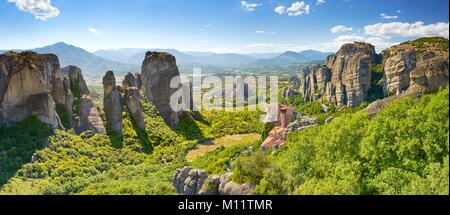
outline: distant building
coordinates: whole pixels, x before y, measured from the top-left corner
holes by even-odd
[[[267,109],[266,123],[270,123],[276,126],[269,132],[268,136],[261,145],[261,150],[264,151],[275,150],[286,143],[286,133],[287,135],[286,129],[288,125],[296,119],[296,112],[294,107],[280,104],[271,104]]]

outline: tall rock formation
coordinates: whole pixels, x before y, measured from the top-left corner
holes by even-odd
[[[448,47],[449,41],[444,38],[435,37],[433,38],[423,38],[413,41],[406,42],[383,51],[383,69],[385,73],[383,81],[383,86],[385,94],[390,95],[397,95],[403,92],[410,91],[406,93],[422,92],[422,93],[436,90],[440,87],[448,85],[449,71],[449,56]]]
[[[143,129],[145,128],[144,113],[140,103],[140,95],[139,90],[137,87],[137,81],[133,74],[129,73],[125,76],[125,77],[122,84],[122,88],[124,89],[125,93],[125,100],[128,110],[131,114],[136,124],[139,128]]]
[[[373,65],[378,62],[378,57],[375,51],[375,47],[368,43],[354,42],[356,43],[343,45],[337,53],[327,57],[326,65],[322,66],[318,65],[314,65],[311,67],[304,67],[298,75],[299,85],[299,92],[305,101],[318,101],[323,98],[328,102],[343,106],[353,107],[358,106],[366,100],[371,84],[371,74]]]
[[[332,72],[331,85],[329,91],[335,93],[337,104],[351,107],[358,106],[366,100],[368,92],[371,86],[371,78],[372,66],[377,63],[378,57],[375,51],[375,47],[371,44],[359,42],[354,42],[356,43],[343,45],[337,53],[328,57],[326,65]]]
[[[384,73],[383,82],[383,90],[385,94],[390,94],[397,95],[403,92],[408,88],[411,81],[410,76],[411,71],[415,68],[417,60],[416,55],[414,49],[403,47],[397,46],[386,50],[382,52],[383,58],[383,69]]]
[[[33,52],[24,52],[20,53],[8,52],[0,56],[0,123],[7,124],[18,122],[26,118],[35,113],[41,121],[50,125],[54,128],[64,128],[56,111],[56,102],[61,103],[65,101],[59,93],[62,88],[62,80],[60,76],[59,61],[57,57],[49,54],[43,55],[37,54]]]
[[[66,99],[73,102],[72,106],[73,108],[73,126],[77,133],[81,133],[88,130],[93,131],[100,134],[106,134],[106,130],[97,108],[96,107],[90,96],[90,93],[81,71],[82,70],[75,66],[69,66],[61,69],[64,79],[64,84],[65,88],[69,88],[70,91],[66,89],[65,93],[70,96]]]
[[[170,88],[170,83],[173,78],[180,75],[178,68],[176,64],[176,60],[174,56],[168,53],[162,52],[147,52],[141,68],[141,76],[143,88],[145,95],[155,106],[167,124],[171,127],[176,126],[179,122],[178,113],[173,110],[170,105],[170,99],[173,93],[175,93],[178,89],[174,88]]]
[[[383,51],[383,67],[384,73],[383,86],[385,94],[390,97],[371,103],[365,110],[371,115],[375,115],[382,110],[393,101],[407,96],[417,98],[425,93],[432,92],[442,87],[448,86],[449,82],[449,40],[441,37],[432,37],[430,38],[421,38],[414,41],[409,41]]]
[[[122,125],[122,111],[121,98],[120,93],[116,85],[116,80],[113,71],[108,71],[103,78],[104,96],[104,109],[106,116],[107,121],[107,125],[113,130],[118,133],[122,133],[123,126]]]
[[[302,69],[298,76],[299,81],[300,85],[299,91],[305,101],[318,101],[326,92],[327,83],[330,83],[331,79],[331,72],[326,66],[314,65],[311,67],[307,66]]]

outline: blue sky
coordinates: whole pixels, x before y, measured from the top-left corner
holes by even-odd
[[[173,48],[184,51],[202,51],[243,53],[297,51],[312,49],[323,51],[335,51],[344,43],[355,41],[369,41],[381,50],[393,44],[418,37],[440,35],[448,38],[449,0],[360,0],[250,0],[246,1],[236,0],[0,0],[0,49],[20,48],[19,49],[40,47],[62,41],[92,51],[100,49],[114,49],[127,47],[142,48]]]

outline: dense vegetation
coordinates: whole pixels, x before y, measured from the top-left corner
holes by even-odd
[[[192,113],[193,117],[183,118],[181,125],[174,131],[167,126],[157,112],[155,106],[143,99],[141,103],[145,114],[146,129],[139,129],[127,111],[123,111],[123,123],[124,129],[122,134],[118,134],[108,129],[108,135],[100,135],[89,132],[85,132],[77,136],[73,130],[63,131],[57,130],[53,131],[34,116],[13,126],[0,128],[0,187],[3,186],[0,193],[7,194],[175,194],[174,188],[171,183],[171,178],[176,169],[188,165],[185,156],[186,152],[196,146],[199,141],[231,134],[250,133],[258,133],[261,128],[258,114],[251,112],[232,113],[228,112],[218,112]],[[203,165],[215,158],[201,157],[195,164]],[[234,154],[249,145],[239,145],[223,151],[231,150]],[[58,112],[67,124],[68,119],[62,107],[58,107]],[[188,120],[198,127],[187,124],[183,124],[184,120]],[[100,115],[104,118],[104,112],[100,111]],[[214,164],[209,165],[213,171]],[[225,161],[219,161],[223,165]]]
[[[196,141],[188,141],[174,132],[164,124],[162,118],[158,116],[155,108],[151,103],[142,101],[147,127],[144,131],[137,130],[128,113],[124,111],[123,116],[124,131],[122,135],[97,135],[90,132],[85,132],[78,136],[72,130],[66,131],[55,130],[55,134],[49,137],[50,141],[46,148],[36,147],[28,151],[28,159],[20,169],[16,168],[15,175],[2,189],[2,193],[51,194],[174,194],[170,179],[175,169],[187,164],[184,158],[185,151],[195,146]],[[6,129],[21,131],[30,129],[28,121]],[[34,151],[38,150],[33,156],[35,162],[27,163]],[[12,147],[2,142],[1,147]],[[39,138],[38,134],[29,136]],[[24,140],[27,146],[28,141]]]
[[[249,111],[236,111],[232,112],[220,111],[205,111],[201,113],[195,112],[190,115],[183,115],[175,131],[189,140],[197,140],[202,141],[213,138],[221,137],[226,135],[252,133],[258,133],[263,129],[263,125],[259,119],[260,119],[261,112]]]
[[[394,102],[378,115],[371,119],[365,111],[345,114],[337,118],[331,123],[326,124],[295,132],[290,135],[287,145],[273,154],[265,155],[254,153],[249,156],[241,156],[234,166],[234,178],[239,181],[249,181],[258,185],[256,192],[270,194],[290,193],[295,194],[448,194],[449,184],[449,103],[448,96],[449,92],[447,87],[434,95],[426,95],[417,101],[412,98],[405,98]]]
[[[51,133],[50,127],[39,121],[35,115],[10,127],[0,127],[0,186],[6,183],[9,178],[13,176],[20,167],[24,164],[30,162],[31,159],[34,152],[45,147],[46,139]]]

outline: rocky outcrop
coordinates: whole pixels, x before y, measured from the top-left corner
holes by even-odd
[[[193,169],[189,167],[184,167],[183,169],[179,169],[172,178],[172,182],[175,189],[178,194],[183,195],[245,195],[252,194],[255,187],[254,185],[246,183],[247,184],[238,184],[231,181],[232,172],[221,176],[215,175],[208,176],[208,174],[205,170]]]
[[[442,87],[448,86],[449,82],[449,60],[448,56],[439,56],[435,51],[429,51],[419,56],[416,66],[410,73],[411,85],[412,86],[416,85],[420,88],[424,88],[426,92],[434,91]],[[407,89],[410,90],[414,90],[414,86]]]
[[[334,93],[336,101],[328,101],[330,102],[334,102],[340,105],[352,107],[358,106],[366,100],[371,84],[371,78],[372,66],[377,63],[378,57],[375,51],[375,47],[371,44],[359,42],[354,42],[356,43],[343,45],[339,51],[334,55],[328,56],[326,66],[331,69],[332,74],[331,81],[331,85],[327,85],[329,94],[326,96],[331,99]]]
[[[298,76],[299,82],[300,87],[299,88],[300,93],[305,101],[318,101],[326,92],[327,83],[330,83],[331,79],[331,72],[326,66],[315,65],[311,67],[307,66],[302,69]]]
[[[410,72],[415,68],[417,60],[416,59],[416,55],[414,50],[410,48],[402,49],[396,47],[383,51],[383,69],[384,73],[383,82],[383,90],[385,94],[390,94],[397,95],[405,91],[409,86],[411,81],[410,76]]]
[[[95,133],[102,134],[106,134],[106,130],[104,126],[103,122],[100,116],[97,108],[90,97],[91,96],[85,95],[79,99],[78,106],[78,117],[75,118],[74,123],[75,123],[74,127],[77,133],[81,133],[85,131],[94,131]]]
[[[398,95],[408,90],[409,93],[420,92],[422,93],[432,91],[444,86],[448,86],[449,70],[449,66],[448,39],[436,37],[434,38],[424,38],[413,41],[406,42],[392,47],[382,52],[383,60],[383,70],[385,74],[383,81],[384,91],[386,95]]]
[[[64,77],[68,77],[68,78],[70,82],[71,90],[74,95],[74,96],[89,95],[90,95],[90,92],[84,79],[81,69],[75,66],[71,65],[61,69],[61,72]]]
[[[320,123],[320,122],[317,118],[313,118],[306,116],[299,116],[298,119],[291,123],[287,126],[285,131],[286,133],[285,135],[287,136],[287,132],[288,133],[295,131],[302,130],[316,125]]]
[[[135,86],[137,86],[137,81],[133,74],[129,73],[125,76],[122,86],[125,92],[125,100],[128,110],[131,114],[136,124],[139,128],[143,129],[145,128],[144,113],[140,103],[140,96],[139,89]]]
[[[73,109],[73,127],[77,133],[81,133],[88,130],[93,131],[100,134],[106,134],[106,130],[97,108],[96,107],[90,96],[90,93],[81,71],[82,70],[75,66],[69,66],[60,70],[64,78],[64,82],[65,92],[69,97],[65,98],[69,101],[73,101],[72,105]]]
[[[444,38],[435,37],[433,38],[423,38],[413,41],[409,41],[385,50],[382,54],[383,60],[383,69],[384,73],[383,84],[384,94],[390,97],[371,103],[365,110],[372,116],[375,115],[382,110],[393,101],[408,96],[417,98],[426,93],[434,91],[442,87],[448,86],[449,82],[449,56],[448,47],[449,41]]]
[[[107,125],[114,131],[121,134],[123,129],[122,122],[122,113],[121,96],[119,91],[116,85],[116,80],[113,71],[108,71],[103,78],[104,96],[103,101],[103,105],[107,121]]]
[[[337,53],[327,57],[326,65],[322,66],[318,65],[308,66],[304,67],[298,75],[299,85],[299,93],[305,101],[319,101],[323,99],[327,102],[336,104],[340,106],[346,106],[351,107],[358,106],[366,100],[371,84],[371,78],[372,66],[378,61],[378,57],[373,46],[367,43],[354,42],[356,43],[343,45]]]
[[[180,75],[178,68],[176,64],[176,60],[174,56],[168,53],[162,52],[147,52],[141,68],[141,76],[143,89],[147,98],[154,104],[166,123],[171,127],[176,126],[179,122],[178,113],[171,109],[170,98],[178,89],[170,87],[170,83],[173,78]]]
[[[24,52],[20,53],[8,52],[0,56],[0,123],[7,124],[18,122],[28,117],[33,114],[37,115],[38,119],[54,128],[64,128],[56,111],[56,102],[63,103],[65,98],[60,94],[62,86],[62,80],[60,76],[59,61],[55,55],[48,54],[42,55],[31,52]]]
[[[137,73],[135,74],[136,76],[136,85],[137,89],[141,90],[142,88],[142,77],[141,73]]]

